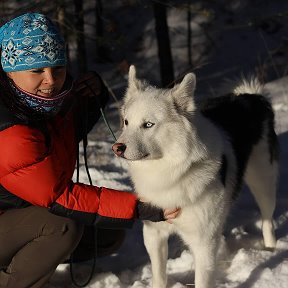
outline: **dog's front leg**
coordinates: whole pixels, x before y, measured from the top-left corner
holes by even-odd
[[[199,245],[195,245],[192,249],[194,257],[195,265],[195,288],[215,288],[216,258],[217,248],[218,246],[216,241],[204,241]]]
[[[150,257],[151,264],[152,268],[152,282],[154,288],[165,288],[167,284],[166,266],[168,254],[168,240],[169,234],[168,229],[162,228],[168,224],[164,223],[153,223],[148,221],[144,221],[143,231],[144,241],[145,246]]]

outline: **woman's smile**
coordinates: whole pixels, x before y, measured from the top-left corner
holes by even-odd
[[[37,95],[44,97],[50,97],[55,95],[53,95],[54,93],[52,92],[55,92],[55,88],[51,88],[47,89],[37,89],[36,94]]]

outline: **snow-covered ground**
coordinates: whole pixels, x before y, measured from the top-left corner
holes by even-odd
[[[271,98],[276,115],[276,126],[281,146],[281,160],[277,207],[275,213],[275,221],[277,240],[277,247],[274,252],[262,250],[262,240],[260,230],[261,223],[257,207],[248,191],[243,191],[242,195],[233,208],[226,227],[222,246],[220,250],[221,258],[216,288],[286,288],[288,284],[288,196],[287,192],[288,180],[288,77],[269,82],[266,86],[266,90]],[[147,254],[143,244],[141,223],[136,221],[133,229],[127,231],[127,238],[118,253],[111,256],[97,259],[95,276],[87,287],[96,288],[144,288],[151,287],[151,268]],[[90,171],[94,183],[101,186],[106,186],[119,189],[131,189],[128,176],[124,162],[114,156],[111,150],[113,139],[103,121],[100,121],[91,133],[88,150],[89,162],[91,166]],[[169,287],[177,288],[184,287],[193,287],[193,259],[189,251],[184,247],[178,238],[173,237],[170,242],[169,258],[167,268]],[[68,265],[62,264],[58,268],[46,288],[56,288],[73,287],[70,278]],[[106,111],[107,117],[113,130],[117,132],[119,123],[117,103],[111,103]],[[78,281],[83,283],[91,271],[91,263],[86,263],[75,265],[75,274]],[[88,182],[84,169],[82,169],[80,176],[84,182]]]

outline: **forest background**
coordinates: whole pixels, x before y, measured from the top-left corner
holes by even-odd
[[[108,1],[98,0],[57,0],[53,1],[39,0],[0,0],[0,25],[16,16],[29,11],[35,11],[47,14],[57,23],[67,42],[70,71],[76,77],[88,70],[96,70],[101,74],[117,95],[121,86],[126,84],[125,79],[129,65],[133,63],[137,66],[139,73],[158,85],[168,86],[180,80],[188,71],[194,71],[198,77],[198,88],[211,91],[220,78],[231,78],[244,74],[255,74],[262,80],[266,82],[279,78],[287,74],[288,43],[287,30],[288,3],[284,0],[174,0],[112,0]],[[144,71],[149,71],[148,75],[144,75]]]

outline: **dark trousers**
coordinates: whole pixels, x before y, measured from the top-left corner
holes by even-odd
[[[36,288],[44,286],[59,264],[70,255],[80,241],[83,231],[83,227],[70,219],[53,215],[45,208],[31,206],[27,208],[7,210],[4,214],[0,215],[0,288]]]

